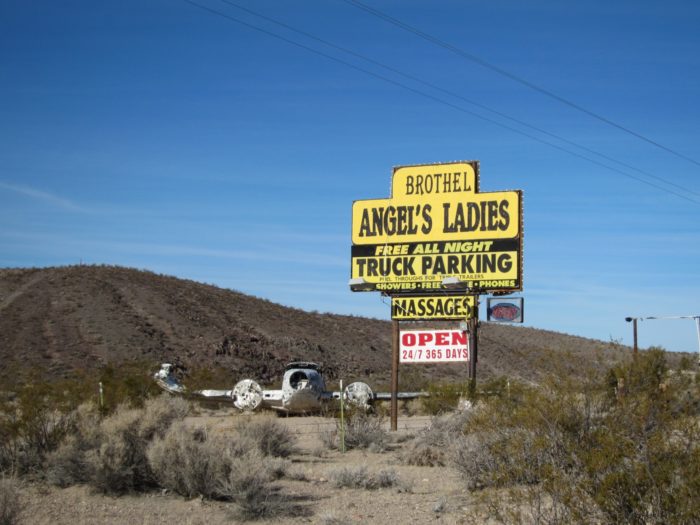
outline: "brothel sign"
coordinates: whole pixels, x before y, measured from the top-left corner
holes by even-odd
[[[486,291],[522,289],[522,194],[519,190],[479,193],[479,164],[475,161],[451,163],[396,167],[392,175],[392,198],[354,201],[352,212],[352,252],[351,279],[366,283],[362,290],[376,290],[389,293],[420,292],[439,289],[444,278],[456,277],[472,289]]]
[[[469,361],[469,338],[467,333],[459,330],[416,330],[414,331],[405,331],[400,333],[399,359],[401,363],[437,363],[460,362]]]

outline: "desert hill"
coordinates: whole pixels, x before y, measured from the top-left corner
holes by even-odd
[[[1,380],[9,380],[9,371],[30,366],[45,370],[53,377],[63,377],[78,369],[89,370],[133,360],[151,364],[154,369],[161,362],[174,362],[186,367],[215,367],[230,370],[232,379],[251,376],[265,383],[275,383],[285,363],[291,360],[307,360],[321,363],[329,379],[371,379],[374,383],[386,381],[390,372],[391,322],[360,317],[308,312],[283,306],[227,289],[139,270],[110,266],[71,266],[36,269],[0,269],[0,357],[3,363]],[[629,348],[605,342],[536,329],[483,323],[480,335],[478,375],[482,378],[506,375],[536,381],[540,375],[562,365],[573,374],[581,363],[601,359],[604,364],[612,364],[630,353]],[[421,370],[401,371],[403,377],[428,377],[435,380],[466,378],[466,365],[416,365]]]

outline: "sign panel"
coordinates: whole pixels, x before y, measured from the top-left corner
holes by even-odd
[[[373,285],[373,289],[389,293],[434,290],[442,289],[442,281],[447,277],[456,277],[471,289],[492,290],[521,289],[521,253],[519,239],[506,240],[422,243],[399,245],[353,246],[351,250],[352,255],[351,276],[354,280],[360,278]]]
[[[524,319],[523,298],[508,298],[496,297],[494,298],[487,298],[487,320],[491,322],[514,323],[522,323]]]
[[[363,290],[376,290],[390,293],[441,289],[444,278],[455,277],[471,288],[482,290],[522,290],[522,196],[520,191],[478,193],[478,162],[472,161],[395,168],[392,180],[392,197],[388,199],[362,200],[353,202],[352,221],[352,250],[351,279],[364,283]]]
[[[426,195],[398,199],[362,200],[353,202],[353,234],[352,239],[354,244],[373,244],[439,241],[450,241],[513,238],[519,236],[519,225],[520,193],[515,191],[474,194]]]
[[[392,319],[397,320],[465,320],[476,316],[475,300],[473,296],[457,295],[446,295],[394,295],[391,299],[391,305]]]
[[[405,331],[400,333],[400,352],[399,359],[401,363],[441,363],[469,361],[469,338],[467,333],[459,330],[421,330],[419,331]]]

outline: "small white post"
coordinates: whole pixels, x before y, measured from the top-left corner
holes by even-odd
[[[343,382],[341,378],[339,386],[340,392],[340,432],[339,441],[341,453],[345,453],[345,443],[344,420],[344,399]]]

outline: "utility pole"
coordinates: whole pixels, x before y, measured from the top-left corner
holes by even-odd
[[[627,317],[624,319],[628,322],[632,322],[633,324],[633,352],[635,356],[637,355],[638,351],[638,337],[637,326],[638,318],[636,317]]]

